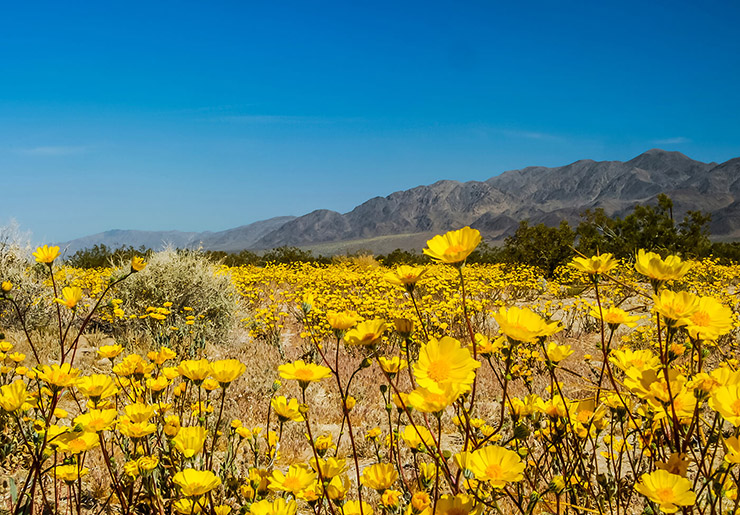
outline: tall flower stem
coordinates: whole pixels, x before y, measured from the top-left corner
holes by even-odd
[[[435,460],[435,480],[434,497],[432,510],[432,514],[436,513],[436,509],[439,496],[439,474],[440,470],[439,466],[439,459],[440,460],[444,460],[442,453],[441,444],[441,414],[437,414],[437,448],[438,460]]]
[[[56,308],[58,324],[59,331],[60,351],[60,362],[63,363],[65,354],[64,343],[63,331],[62,324],[61,309],[59,303],[54,302]],[[58,296],[58,294],[56,282],[53,271],[52,264],[48,262],[48,267],[51,278],[54,294],[55,300]]]
[[[103,292],[97,300],[94,306],[83,321],[77,334],[70,348],[67,352],[68,353],[72,351],[70,362],[74,362],[79,341],[84,331],[91,320],[92,316],[100,305],[103,299],[110,290],[116,285],[130,276],[134,272],[129,272],[118,279],[110,282]],[[62,364],[66,355],[65,355],[63,352],[62,359]]]
[[[401,408],[406,415],[410,424],[411,424],[420,440],[424,442],[424,438],[418,428],[411,415],[409,408],[403,400],[398,389],[391,381],[387,373],[381,369],[389,383],[398,397]],[[449,484],[455,494],[460,490],[459,489],[456,481],[453,480],[453,475],[446,461],[442,459],[442,463],[444,466],[444,471]],[[439,449],[439,442],[436,438],[433,433],[431,435],[434,445]],[[439,458],[438,456],[434,456],[436,463]],[[429,430],[429,425],[428,423],[424,426]]]
[[[419,308],[412,290],[409,294],[411,297],[412,302],[418,319],[426,340],[429,341],[429,336],[425,325]]]
[[[124,497],[121,487],[112,469],[112,465],[110,459],[105,443],[102,433],[99,433],[100,444],[105,463],[109,473],[118,498],[121,505],[123,514],[129,514],[129,509]]]
[[[22,314],[19,307],[17,303],[14,299],[9,299],[14,308],[19,319],[27,341],[31,349],[36,360],[37,364],[42,364],[37,350],[28,330],[25,318]]]
[[[325,486],[320,460],[312,433],[309,419],[308,410],[303,414],[306,425],[309,440],[314,456],[316,463],[317,473],[323,489]],[[307,405],[305,392],[306,388],[302,386],[302,401],[305,407]],[[329,506],[332,515],[335,515],[335,511],[331,500],[327,498],[327,503]],[[324,494],[323,498],[326,498],[325,492]],[[359,483],[358,488],[359,490]]]
[[[360,515],[364,515],[362,505],[362,489],[360,483],[360,472],[356,446],[352,426],[347,407],[346,401],[349,391],[345,392],[342,386],[339,369],[339,354],[340,338],[337,337],[335,357],[335,361],[334,366],[331,365],[318,342],[314,339],[316,346],[324,362],[334,376],[337,383],[338,388],[342,403],[343,415],[343,421],[346,419],[355,465],[358,490],[358,497],[360,505]],[[305,389],[303,393],[305,405]],[[346,389],[348,390],[351,377]],[[339,447],[337,444],[337,452]],[[317,467],[318,465],[318,457],[317,459]],[[359,370],[359,368],[352,376]]]
[[[405,351],[407,363],[407,368],[410,380],[411,388],[416,388],[416,384],[414,376],[411,365],[411,361],[410,346],[412,342],[411,336],[408,336],[405,340]]]
[[[463,310],[463,314],[473,350],[473,359],[477,361],[477,345],[476,347],[474,332],[470,320],[467,307],[466,290],[462,269],[464,265],[461,263],[457,268],[459,273],[461,292]],[[470,397],[469,411],[472,413],[475,401],[477,386],[477,373],[473,380],[473,382]]]
[[[227,386],[225,384],[222,389],[222,393],[221,398],[219,412],[217,419],[216,425],[213,429],[213,435],[211,447],[211,451],[207,459],[207,467],[210,469],[212,465],[216,442],[218,438],[219,427],[222,419],[223,412]],[[269,428],[268,433],[269,435]]]
[[[599,290],[598,275],[595,275],[593,279],[596,298],[600,322],[600,332],[601,346],[603,358],[595,400],[596,404],[598,405],[601,392],[602,383],[606,365],[609,357],[609,349],[605,337],[605,326],[603,318],[603,313]]]

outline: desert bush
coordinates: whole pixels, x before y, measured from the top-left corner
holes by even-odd
[[[219,268],[201,252],[168,249],[152,255],[146,268],[121,285],[116,292],[116,298],[107,307],[108,320],[117,320],[112,326],[119,337],[151,337],[155,344],[165,344],[179,351],[191,351],[196,347],[202,347],[205,342],[224,343],[238,316],[238,295],[227,272]]]
[[[4,227],[0,228],[0,281],[10,283],[12,287],[12,294],[15,304],[5,303],[0,304],[0,326],[5,329],[19,329],[21,319],[25,320],[30,331],[46,324],[51,320],[52,310],[48,301],[51,297],[49,290],[43,286],[43,282],[46,277],[42,266],[31,261],[31,248],[29,235],[21,233],[16,222],[12,222]]]

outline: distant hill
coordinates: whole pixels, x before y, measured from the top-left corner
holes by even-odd
[[[610,215],[624,215],[637,204],[651,202],[659,193],[667,193],[674,201],[674,217],[680,220],[689,209],[712,213],[711,231],[713,236],[728,239],[740,239],[740,157],[719,164],[696,161],[678,152],[652,149],[627,162],[581,160],[559,168],[533,167],[504,172],[485,181],[458,182],[445,180],[371,199],[344,214],[328,210],[318,210],[299,217],[280,217],[221,232],[199,233],[128,231],[111,231],[69,242],[70,248],[84,248],[104,236],[106,241],[129,242],[125,244],[153,246],[143,241],[159,243],[166,240],[179,247],[201,246],[213,250],[267,249],[286,245],[304,247],[327,253],[366,249],[378,252],[386,252],[398,248],[416,248],[431,235],[467,225],[478,228],[489,241],[500,241],[515,230],[520,220],[554,225],[565,219],[575,225],[584,209],[601,207]]]
[[[61,247],[62,252],[68,256],[80,250],[102,244],[112,249],[130,245],[136,248],[141,246],[159,250],[168,245],[174,246],[178,248],[187,248],[203,233],[174,231],[148,231],[115,229],[56,244]]]
[[[281,216],[218,232],[145,231],[133,230],[112,230],[57,244],[69,255],[79,250],[103,244],[112,249],[118,248],[122,246],[144,247],[158,250],[170,245],[179,248],[202,248],[210,250],[235,251],[253,247],[254,243],[266,234],[295,218],[294,216]]]

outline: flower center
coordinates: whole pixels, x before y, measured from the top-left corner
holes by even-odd
[[[295,371],[295,377],[300,381],[311,381],[313,378],[313,371],[308,368],[300,368]]]
[[[450,370],[450,366],[448,362],[441,360],[430,362],[428,373],[429,377],[436,382],[442,382],[449,379]]]
[[[491,464],[486,467],[485,472],[487,477],[491,479],[496,480],[500,479],[503,475],[503,470],[501,466],[497,464]]]
[[[608,324],[618,324],[622,322],[622,318],[621,315],[613,313],[607,313],[605,314],[604,315],[604,321]]]
[[[732,408],[731,406],[732,411],[735,415],[740,416],[740,399],[733,401]]]
[[[675,497],[673,489],[669,487],[661,488],[656,489],[655,494],[656,498],[662,503],[671,503],[674,501]]]
[[[583,424],[587,423],[590,418],[593,414],[594,413],[588,410],[584,410],[580,412],[579,412],[577,416],[577,420],[581,423]]]
[[[445,254],[449,255],[452,254],[456,254],[465,250],[465,249],[466,248],[461,245],[452,245],[446,249]]]
[[[711,319],[708,313],[704,311],[700,311],[693,314],[690,318],[694,325],[705,327],[709,326],[711,323]]]
[[[292,476],[287,476],[284,481],[284,489],[291,491],[296,491],[301,489],[301,484],[300,480],[296,477]]]

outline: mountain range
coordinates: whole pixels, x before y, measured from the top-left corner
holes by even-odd
[[[679,152],[652,149],[626,162],[582,160],[563,166],[550,168],[536,166],[504,172],[485,181],[460,182],[444,180],[368,200],[347,213],[319,209],[302,216],[277,217],[219,232],[139,231],[113,230],[62,243],[68,254],[101,243],[111,248],[127,245],[159,248],[168,243],[177,247],[227,251],[262,250],[288,245],[310,249],[322,255],[364,249],[376,252],[387,252],[396,248],[421,249],[428,238],[436,234],[467,225],[479,229],[488,242],[496,243],[513,233],[521,219],[554,226],[564,219],[576,226],[583,210],[601,207],[610,215],[623,216],[636,205],[653,202],[658,194],[665,193],[673,199],[675,219],[681,219],[688,210],[709,212],[712,216],[710,231],[713,237],[729,240],[740,238],[740,157],[719,164],[696,161]]]

